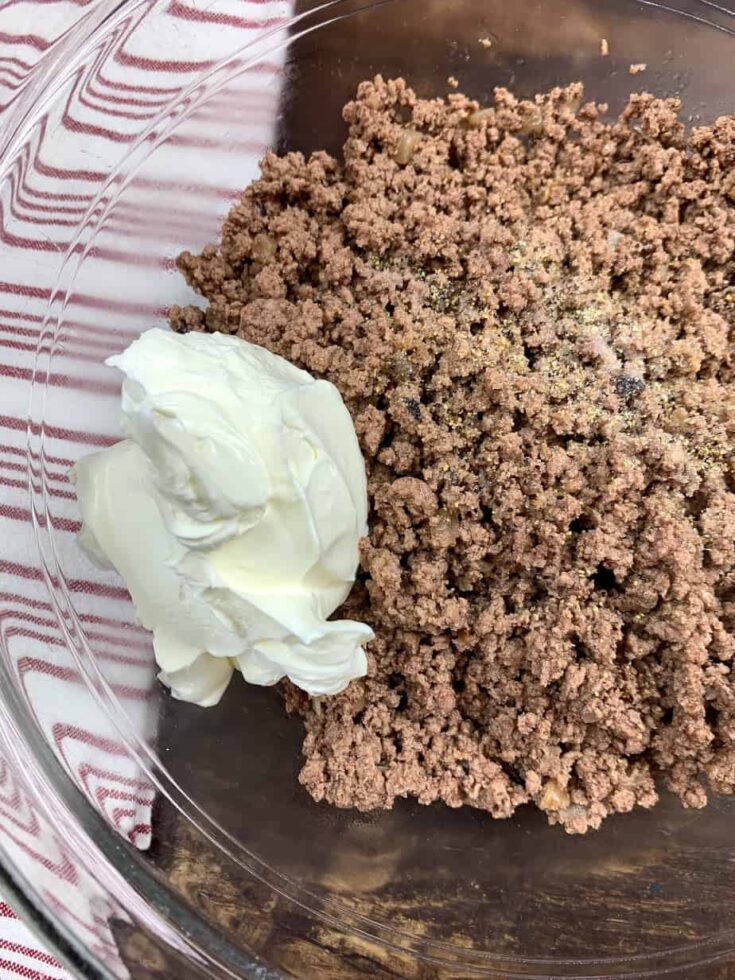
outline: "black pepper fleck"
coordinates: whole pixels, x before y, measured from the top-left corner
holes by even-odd
[[[619,374],[616,378],[614,383],[616,394],[623,399],[634,397],[639,394],[646,386],[643,379],[627,374]]]
[[[409,397],[405,399],[405,405],[409,413],[416,421],[420,421],[421,417],[421,408],[417,399]]]

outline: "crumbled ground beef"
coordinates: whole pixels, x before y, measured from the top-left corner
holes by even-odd
[[[173,327],[236,333],[337,384],[351,412],[367,463],[371,516],[358,582],[342,614],[373,626],[368,677],[316,705],[287,684],[287,705],[303,714],[306,731],[302,783],[317,800],[363,809],[390,807],[401,796],[481,808],[501,818],[530,801],[572,833],[598,827],[606,815],[656,803],[658,777],[688,806],[703,807],[708,790],[735,791],[735,687],[732,676],[735,616],[735,365],[734,360],[735,118],[685,134],[676,101],[635,94],[619,121],[605,122],[606,106],[584,103],[580,84],[520,102],[503,89],[486,109],[456,92],[444,99],[420,100],[402,80],[365,82],[343,112],[350,129],[342,163],[325,154],[272,156],[225,221],[221,245],[178,259],[187,281],[209,301],[208,310],[173,309]]]

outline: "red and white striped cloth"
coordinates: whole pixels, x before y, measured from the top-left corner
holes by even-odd
[[[0,622],[3,646],[15,662],[39,721],[72,771],[89,786],[89,794],[114,822],[126,828],[131,839],[145,846],[150,837],[151,787],[135,773],[121,770],[119,750],[107,732],[101,735],[84,715],[84,703],[74,696],[81,679],[53,655],[64,643],[49,600],[43,593],[40,565],[32,540],[28,494],[29,466],[26,432],[28,415],[28,381],[32,373],[47,291],[21,267],[27,250],[12,237],[8,240],[8,224],[3,213],[3,262],[0,286]],[[79,882],[72,862],[39,819],[15,776],[11,760],[3,757],[0,761],[0,835],[7,857],[34,882],[40,894],[65,909],[104,960],[114,944],[104,921],[96,923],[92,905],[76,895]],[[87,11],[85,2],[12,2],[0,5],[0,125],[33,77],[34,69],[47,58],[57,40]],[[0,977],[66,980],[70,976],[4,901],[0,905]],[[45,459],[50,493],[61,501],[73,501],[66,470],[78,453],[74,446]],[[114,647],[120,624],[127,618],[113,607],[125,600],[123,594],[108,597],[109,615],[101,615],[96,603],[89,626]],[[90,333],[86,356],[93,356],[95,341]],[[94,583],[79,583],[80,591],[93,591]],[[90,752],[90,739],[98,742],[95,753]],[[141,668],[150,676],[150,663]],[[11,274],[20,262],[19,276]]]
[[[27,978],[27,980],[69,980],[69,974],[52,956],[40,947],[37,939],[31,935],[23,922],[17,918],[11,908],[4,902],[0,901],[0,978]]]
[[[287,0],[135,0],[117,8],[108,0],[0,0],[0,130],[42,78],[37,98],[58,81],[46,66],[76,22],[100,9],[111,14],[99,42],[80,71],[55,93],[41,119],[18,139],[10,161],[0,159],[0,651],[46,740],[87,800],[131,845],[144,850],[150,842],[153,786],[126,743],[126,737],[154,746],[158,690],[148,635],[136,625],[128,595],[114,575],[95,570],[78,551],[75,539],[79,516],[67,469],[83,454],[116,441],[119,381],[101,362],[145,328],[163,320],[171,302],[189,301],[192,295],[172,272],[174,255],[184,246],[195,250],[213,238],[229,204],[256,171],[258,159],[272,138],[279,100],[283,36],[277,37],[292,11]],[[41,899],[119,977],[127,976],[108,926],[109,916],[118,914],[53,826],[53,814],[41,812],[18,776],[24,760],[0,750],[0,851],[34,886]],[[0,901],[0,978],[67,979],[67,975],[5,904]],[[239,72],[220,82],[218,63],[257,39],[259,51],[249,48]],[[184,89],[194,108],[169,132],[165,109]],[[113,208],[108,174],[119,173],[125,194]],[[48,590],[46,578],[55,568],[63,588]],[[10,746],[14,736],[0,716],[0,734]],[[29,409],[30,381],[42,376]],[[111,700],[120,712],[113,718],[104,705]],[[213,90],[197,105],[208,84]]]

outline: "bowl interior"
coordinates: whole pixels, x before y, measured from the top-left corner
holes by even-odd
[[[172,900],[213,923],[233,946],[256,948],[281,969],[333,970],[329,975],[361,975],[360,955],[408,976],[413,955],[475,969],[494,967],[524,973],[523,959],[538,959],[572,975],[576,959],[607,959],[599,975],[625,972],[624,960],[703,942],[725,942],[735,920],[729,900],[735,883],[731,800],[715,798],[704,811],[688,811],[666,796],[655,810],[613,819],[585,839],[567,837],[530,811],[501,824],[478,812],[404,802],[392,811],[363,815],[316,805],[299,786],[300,723],[284,716],[277,691],[249,688],[237,677],[219,708],[204,710],[171,700],[152,678],[150,646],[127,603],[122,623],[146,668],[144,708],[121,693],[119,663],[109,661],[110,642],[87,626],[89,609],[68,582],[80,562],[74,537],[75,503],[45,491],[39,497],[50,518],[44,540],[62,574],[55,591],[77,641],[86,679],[161,789],[154,811],[152,848],[135,861],[170,887]],[[33,398],[45,431],[44,458],[53,459],[53,431],[73,418],[91,418],[102,442],[116,438],[119,380],[102,361],[147,327],[165,323],[169,305],[196,300],[174,270],[175,255],[213,242],[229,205],[255,173],[264,148],[338,151],[345,136],[340,111],[360,80],[376,73],[406,77],[421,95],[444,94],[452,74],[465,92],[484,103],[501,84],[524,96],[579,79],[615,113],[634,89],[681,97],[686,122],[708,121],[734,108],[729,68],[735,48],[735,17],[695,0],[671,8],[632,0],[399,0],[383,4],[306,5],[303,20],[284,29],[282,4],[255,46],[243,50],[234,33],[242,28],[222,4],[191,4],[192,10],[220,12],[225,21],[182,20],[170,43],[187,46],[195,68],[179,81],[164,72],[161,83],[119,104],[103,98],[111,79],[135,87],[134,68],[114,59],[119,37],[71,90],[66,112],[84,111],[87,122],[67,148],[75,169],[95,168],[105,174],[95,197],[67,205],[67,248],[62,265],[49,263],[48,377]],[[170,6],[153,4],[130,31],[166,30]],[[125,134],[117,154],[103,159],[102,124]],[[394,947],[378,955],[367,940],[372,936]],[[630,76],[628,65],[645,62],[645,74]],[[609,41],[610,56],[600,55],[600,39]]]

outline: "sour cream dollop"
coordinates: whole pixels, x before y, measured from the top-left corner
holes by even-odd
[[[123,372],[122,428],[127,440],[81,460],[72,471],[84,525],[79,539],[92,560],[112,566],[126,582],[142,625],[151,630],[160,679],[181,699],[207,706],[218,703],[236,667],[250,683],[270,686],[286,676],[310,695],[335,694],[366,672],[364,645],[374,635],[365,623],[327,619],[348,596],[356,575],[359,539],[367,532],[367,494],[365,469],[352,421],[337,389],[262,348],[224,334],[179,334],[152,328],[107,363]]]

